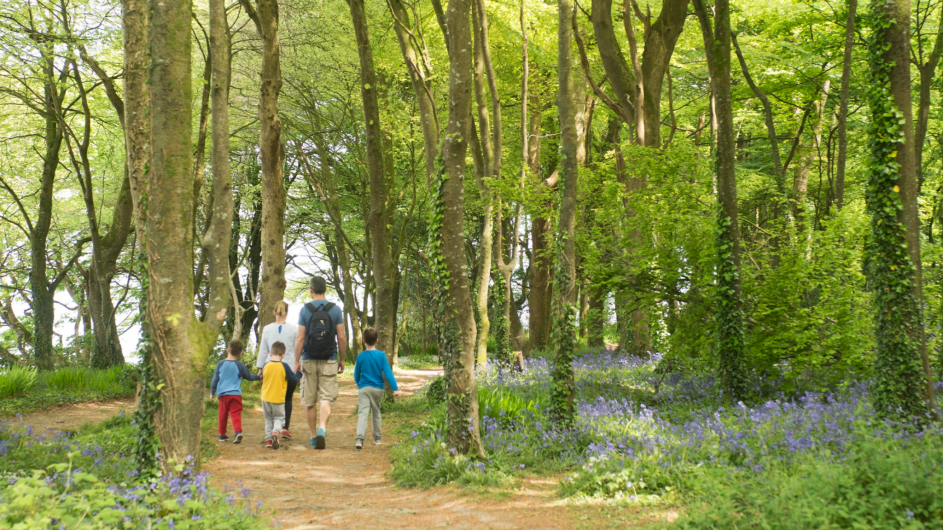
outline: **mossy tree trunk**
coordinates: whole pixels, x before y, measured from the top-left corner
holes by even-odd
[[[868,45],[871,80],[868,92],[871,115],[869,142],[871,161],[866,198],[868,211],[872,216],[869,267],[874,293],[876,352],[875,408],[881,415],[912,417],[925,415],[928,402],[932,410],[934,403],[932,376],[926,348],[922,309],[922,290],[917,170],[915,158],[910,73],[910,2],[906,0],[891,2],[872,0],[869,21],[872,25]]]
[[[747,397],[747,372],[745,355],[740,257],[740,236],[738,220],[738,203],[735,171],[736,139],[734,127],[730,77],[731,54],[730,6],[728,0],[719,0],[714,7],[712,18],[702,0],[693,0],[705,47],[717,124],[715,165],[716,169],[718,201],[717,247],[718,255],[717,278],[717,305],[716,309],[719,375],[728,398],[736,401]]]
[[[277,0],[256,0],[255,7],[250,0],[239,0],[242,6],[256,27],[257,33],[262,42],[262,62],[260,74],[259,114],[260,126],[260,139],[259,143],[262,166],[262,199],[261,246],[262,268],[259,289],[260,302],[258,312],[259,329],[274,321],[274,307],[276,302],[283,300],[286,284],[285,273],[286,255],[284,242],[285,226],[286,193],[282,169],[284,155],[281,140],[282,125],[278,111],[278,100],[282,85],[280,64],[279,21],[279,9]]]
[[[578,99],[574,85],[572,53],[574,8],[571,0],[558,0],[558,50],[557,59],[558,87],[557,104],[561,133],[561,151],[560,170],[562,185],[555,249],[555,275],[553,289],[553,346],[555,351],[551,367],[552,407],[554,415],[564,424],[572,423],[574,415],[574,384],[573,361],[576,345],[577,288],[575,230],[580,140],[577,128]]]
[[[136,197],[140,206],[145,196],[148,288],[146,313],[152,349],[150,353],[156,375],[163,384],[154,421],[161,445],[165,472],[180,472],[176,466],[190,462],[199,467],[200,422],[203,414],[206,365],[210,351],[216,342],[230,303],[228,250],[231,237],[232,196],[228,167],[228,39],[218,37],[228,26],[223,5],[211,3],[211,32],[215,35],[213,90],[213,125],[225,130],[214,130],[213,163],[214,208],[212,222],[201,245],[209,256],[210,299],[205,324],[195,317],[193,301],[193,225],[192,204],[194,189],[192,138],[191,33],[192,3],[188,0],[155,2],[150,6],[149,51],[150,61],[150,136],[151,160],[143,196]]]
[[[440,305],[438,311],[441,354],[445,361],[448,380],[447,411],[447,443],[459,453],[484,457],[484,449],[481,443],[475,373],[476,327],[470,291],[468,265],[465,254],[464,221],[464,181],[468,144],[471,136],[472,44],[469,20],[472,0],[450,0],[446,13],[450,53],[449,100],[449,119],[442,145],[442,168],[436,173],[436,197],[431,220],[433,257],[432,261],[439,291]]]
[[[364,111],[366,138],[367,164],[369,179],[370,210],[368,223],[372,245],[372,263],[376,292],[375,324],[379,337],[377,348],[386,353],[388,362],[393,365],[396,308],[395,299],[390,210],[390,190],[392,186],[392,173],[386,165],[381,124],[377,80],[363,0],[348,0],[356,38],[360,63],[361,93]]]

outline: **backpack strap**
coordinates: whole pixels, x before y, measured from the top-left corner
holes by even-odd
[[[329,312],[332,309],[337,306],[332,302],[328,302],[328,303],[321,307],[321,310]]]

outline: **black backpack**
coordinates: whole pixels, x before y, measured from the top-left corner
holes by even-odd
[[[310,301],[305,307],[312,313],[307,324],[303,353],[303,358],[318,360],[327,360],[336,353],[336,328],[329,313],[336,305],[330,302],[317,309]]]

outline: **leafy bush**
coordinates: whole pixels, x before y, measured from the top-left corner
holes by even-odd
[[[30,392],[35,387],[37,380],[37,369],[32,367],[12,366],[0,373],[0,399],[4,399],[23,396]]]

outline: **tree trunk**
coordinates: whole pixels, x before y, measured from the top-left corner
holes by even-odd
[[[840,98],[838,116],[838,150],[836,166],[835,191],[836,208],[839,212],[844,204],[845,176],[847,152],[847,120],[852,57],[852,53],[855,37],[855,33],[857,0],[848,0],[848,10],[844,45],[843,66],[841,78]]]
[[[509,341],[503,341],[499,347],[508,347],[510,351],[502,352],[502,356],[511,356],[514,349],[514,343],[519,342],[512,325],[511,307],[513,296],[512,276],[519,262],[517,253],[520,227],[523,213],[522,203],[518,203],[510,232],[507,259],[505,259],[504,243],[503,212],[501,201],[499,199],[497,216],[499,230],[496,248],[498,270],[501,276],[504,290],[504,297],[501,301],[502,323],[507,332]],[[519,6],[519,18],[522,36],[521,126],[521,165],[518,184],[522,192],[526,183],[528,156],[529,158],[529,132],[526,126],[528,122],[528,95],[529,74],[528,41],[526,30],[524,1],[521,0]],[[517,314],[513,320],[519,323],[520,319]]]
[[[543,350],[549,344],[551,315],[551,274],[553,259],[549,253],[552,246],[552,232],[550,219],[544,216],[540,210],[531,215],[531,229],[532,251],[529,270],[530,289],[528,295],[529,318],[528,323],[529,340],[527,347],[528,353],[535,350]],[[541,103],[535,98],[531,106],[532,110],[529,120],[528,164],[531,175],[541,186],[544,182],[541,172]]]
[[[52,339],[55,320],[54,297],[56,286],[49,281],[47,262],[47,241],[52,223],[54,186],[56,171],[59,164],[59,155],[64,135],[57,118],[64,93],[57,93],[57,85],[53,70],[52,59],[43,55],[46,83],[44,89],[46,110],[45,125],[45,151],[43,157],[43,168],[39,186],[38,211],[30,235],[30,251],[31,265],[29,276],[34,325],[33,336],[33,355],[36,366],[41,370],[50,370],[54,368],[55,354]]]
[[[349,313],[352,331],[350,339],[352,352],[354,356],[362,350],[362,328],[355,295],[351,270],[351,260],[343,225],[338,195],[335,186],[330,163],[330,156],[326,145],[327,139],[323,136],[313,140],[318,154],[321,178],[320,187],[316,181],[315,186],[319,191],[326,208],[335,225],[335,235],[337,255],[342,277],[343,293],[345,310]],[[315,127],[321,131],[319,117],[315,113]],[[302,162],[307,165],[306,158],[302,155]]]
[[[482,221],[478,268],[476,278],[476,307],[478,319],[476,358],[478,364],[483,365],[487,363],[487,345],[491,327],[488,312],[488,296],[493,266],[494,236],[494,196],[486,182],[486,177],[495,178],[500,177],[501,141],[501,122],[500,103],[494,83],[494,73],[490,58],[490,52],[487,31],[487,20],[481,0],[472,0],[472,25],[474,32],[474,86],[478,117],[478,127],[480,132],[481,162],[476,171],[476,180],[483,204]],[[491,91],[492,114],[489,118],[487,107],[487,98],[484,89],[486,71]],[[492,118],[494,122],[492,139],[488,135]]]
[[[249,16],[253,21],[262,43],[262,58],[259,106],[260,134],[259,142],[262,165],[262,223],[261,227],[262,255],[262,273],[260,285],[259,329],[274,321],[274,307],[276,302],[283,300],[286,285],[285,274],[286,255],[284,241],[284,225],[286,202],[286,194],[282,171],[283,152],[280,136],[282,124],[278,112],[278,101],[282,82],[280,66],[279,35],[279,10],[277,0],[256,0],[256,7],[251,6],[250,0],[239,0]]]
[[[199,442],[208,355],[215,344],[229,305],[229,280],[228,251],[231,238],[232,198],[228,167],[228,106],[229,54],[224,5],[218,0],[210,2],[213,49],[213,140],[214,220],[202,244],[210,259],[210,290],[209,317],[204,324],[195,319],[193,304],[193,225],[192,205],[194,186],[192,145],[190,3],[156,3],[150,10],[149,55],[151,62],[149,84],[151,95],[150,129],[151,163],[147,174],[146,237],[148,262],[147,325],[152,342],[151,356],[157,378],[164,382],[154,420],[162,448],[165,471],[175,472],[174,463],[184,464],[191,459],[199,467]],[[143,105],[129,94],[129,107]],[[140,206],[142,197],[137,195],[136,200]]]
[[[419,111],[424,143],[424,155],[427,186],[435,169],[435,159],[438,153],[439,127],[435,105],[428,77],[431,73],[426,71],[426,66],[429,62],[423,51],[416,43],[409,15],[401,0],[387,0],[394,20],[393,24],[405,63],[408,69]]]
[[[643,109],[645,132],[645,140],[644,145],[655,148],[661,148],[660,126],[661,122],[660,107],[663,82],[665,78],[676,43],[682,31],[688,12],[689,0],[663,0],[661,10],[656,21],[646,28],[644,36],[645,47],[641,59],[641,75],[644,87],[643,98]],[[650,15],[646,15],[646,21],[650,19]],[[637,6],[633,1],[633,6]]]
[[[376,293],[375,325],[379,336],[377,348],[386,353],[392,367],[394,350],[396,306],[394,296],[394,280],[389,211],[391,176],[385,167],[383,139],[380,123],[380,112],[377,91],[377,81],[363,0],[348,0],[357,42],[360,61],[361,91],[364,110],[366,137],[367,163],[370,191],[370,205],[369,224],[372,241],[373,275],[375,279]]]
[[[931,102],[931,90],[936,71],[943,53],[943,25],[939,26],[933,48],[924,64],[918,64],[919,78],[919,88],[918,111],[914,134],[914,161],[917,178],[917,192],[919,195],[924,179],[924,175],[922,163],[924,146],[927,134]]]
[[[729,0],[717,0],[714,11],[713,27],[703,0],[694,0],[695,8],[701,27],[706,52],[717,123],[716,162],[718,201],[719,205],[717,239],[719,261],[717,271],[718,293],[718,347],[720,379],[730,399],[739,400],[745,398],[747,390],[746,369],[744,355],[744,336],[740,271],[740,250],[737,194],[735,173],[736,141],[733,120],[733,110],[730,79],[730,51],[731,46],[730,9]]]
[[[464,179],[468,141],[471,136],[472,43],[469,25],[471,0],[450,0],[446,15],[450,46],[449,109],[448,125],[442,148],[443,173],[439,176],[437,205],[433,208],[433,225],[438,224],[439,240],[436,244],[439,262],[434,264],[439,278],[439,287],[447,302],[444,317],[448,348],[445,352],[449,370],[447,422],[448,444],[459,453],[470,453],[480,457],[484,457],[484,449],[481,443],[475,371],[476,328],[468,282],[468,270],[463,229],[464,217]]]
[[[157,3],[150,6],[151,30],[149,34],[151,110],[151,162],[147,176],[147,246],[149,282],[147,316],[152,329],[154,364],[158,377],[165,382],[155,421],[163,452],[166,470],[186,462],[188,457],[199,458],[199,427],[204,407],[203,396],[206,350],[194,344],[193,276],[192,215],[193,176],[192,171],[191,75],[190,2]]]
[[[604,329],[606,320],[605,309],[606,294],[603,289],[596,287],[589,287],[588,300],[588,309],[589,311],[587,320],[588,342],[588,346],[595,346],[599,347],[604,345]]]
[[[558,0],[558,44],[557,67],[559,85],[557,103],[561,133],[561,174],[563,189],[559,210],[557,237],[556,275],[554,285],[553,331],[555,352],[551,368],[552,388],[552,406],[554,414],[563,424],[571,424],[574,416],[574,387],[573,358],[575,353],[577,298],[575,230],[580,139],[577,129],[578,104],[572,71],[572,19],[574,15],[573,5],[570,0]]]
[[[934,392],[930,365],[926,347],[922,310],[922,282],[917,172],[914,143],[910,73],[910,0],[899,0],[893,3],[871,2],[871,18],[874,25],[869,47],[872,74],[870,96],[872,127],[870,145],[872,164],[867,197],[869,210],[872,215],[872,247],[871,270],[875,293],[876,367],[875,410],[884,415],[922,416],[926,412],[925,401],[934,409]],[[907,246],[907,256],[900,252],[901,246]],[[921,360],[924,374],[920,371]]]

